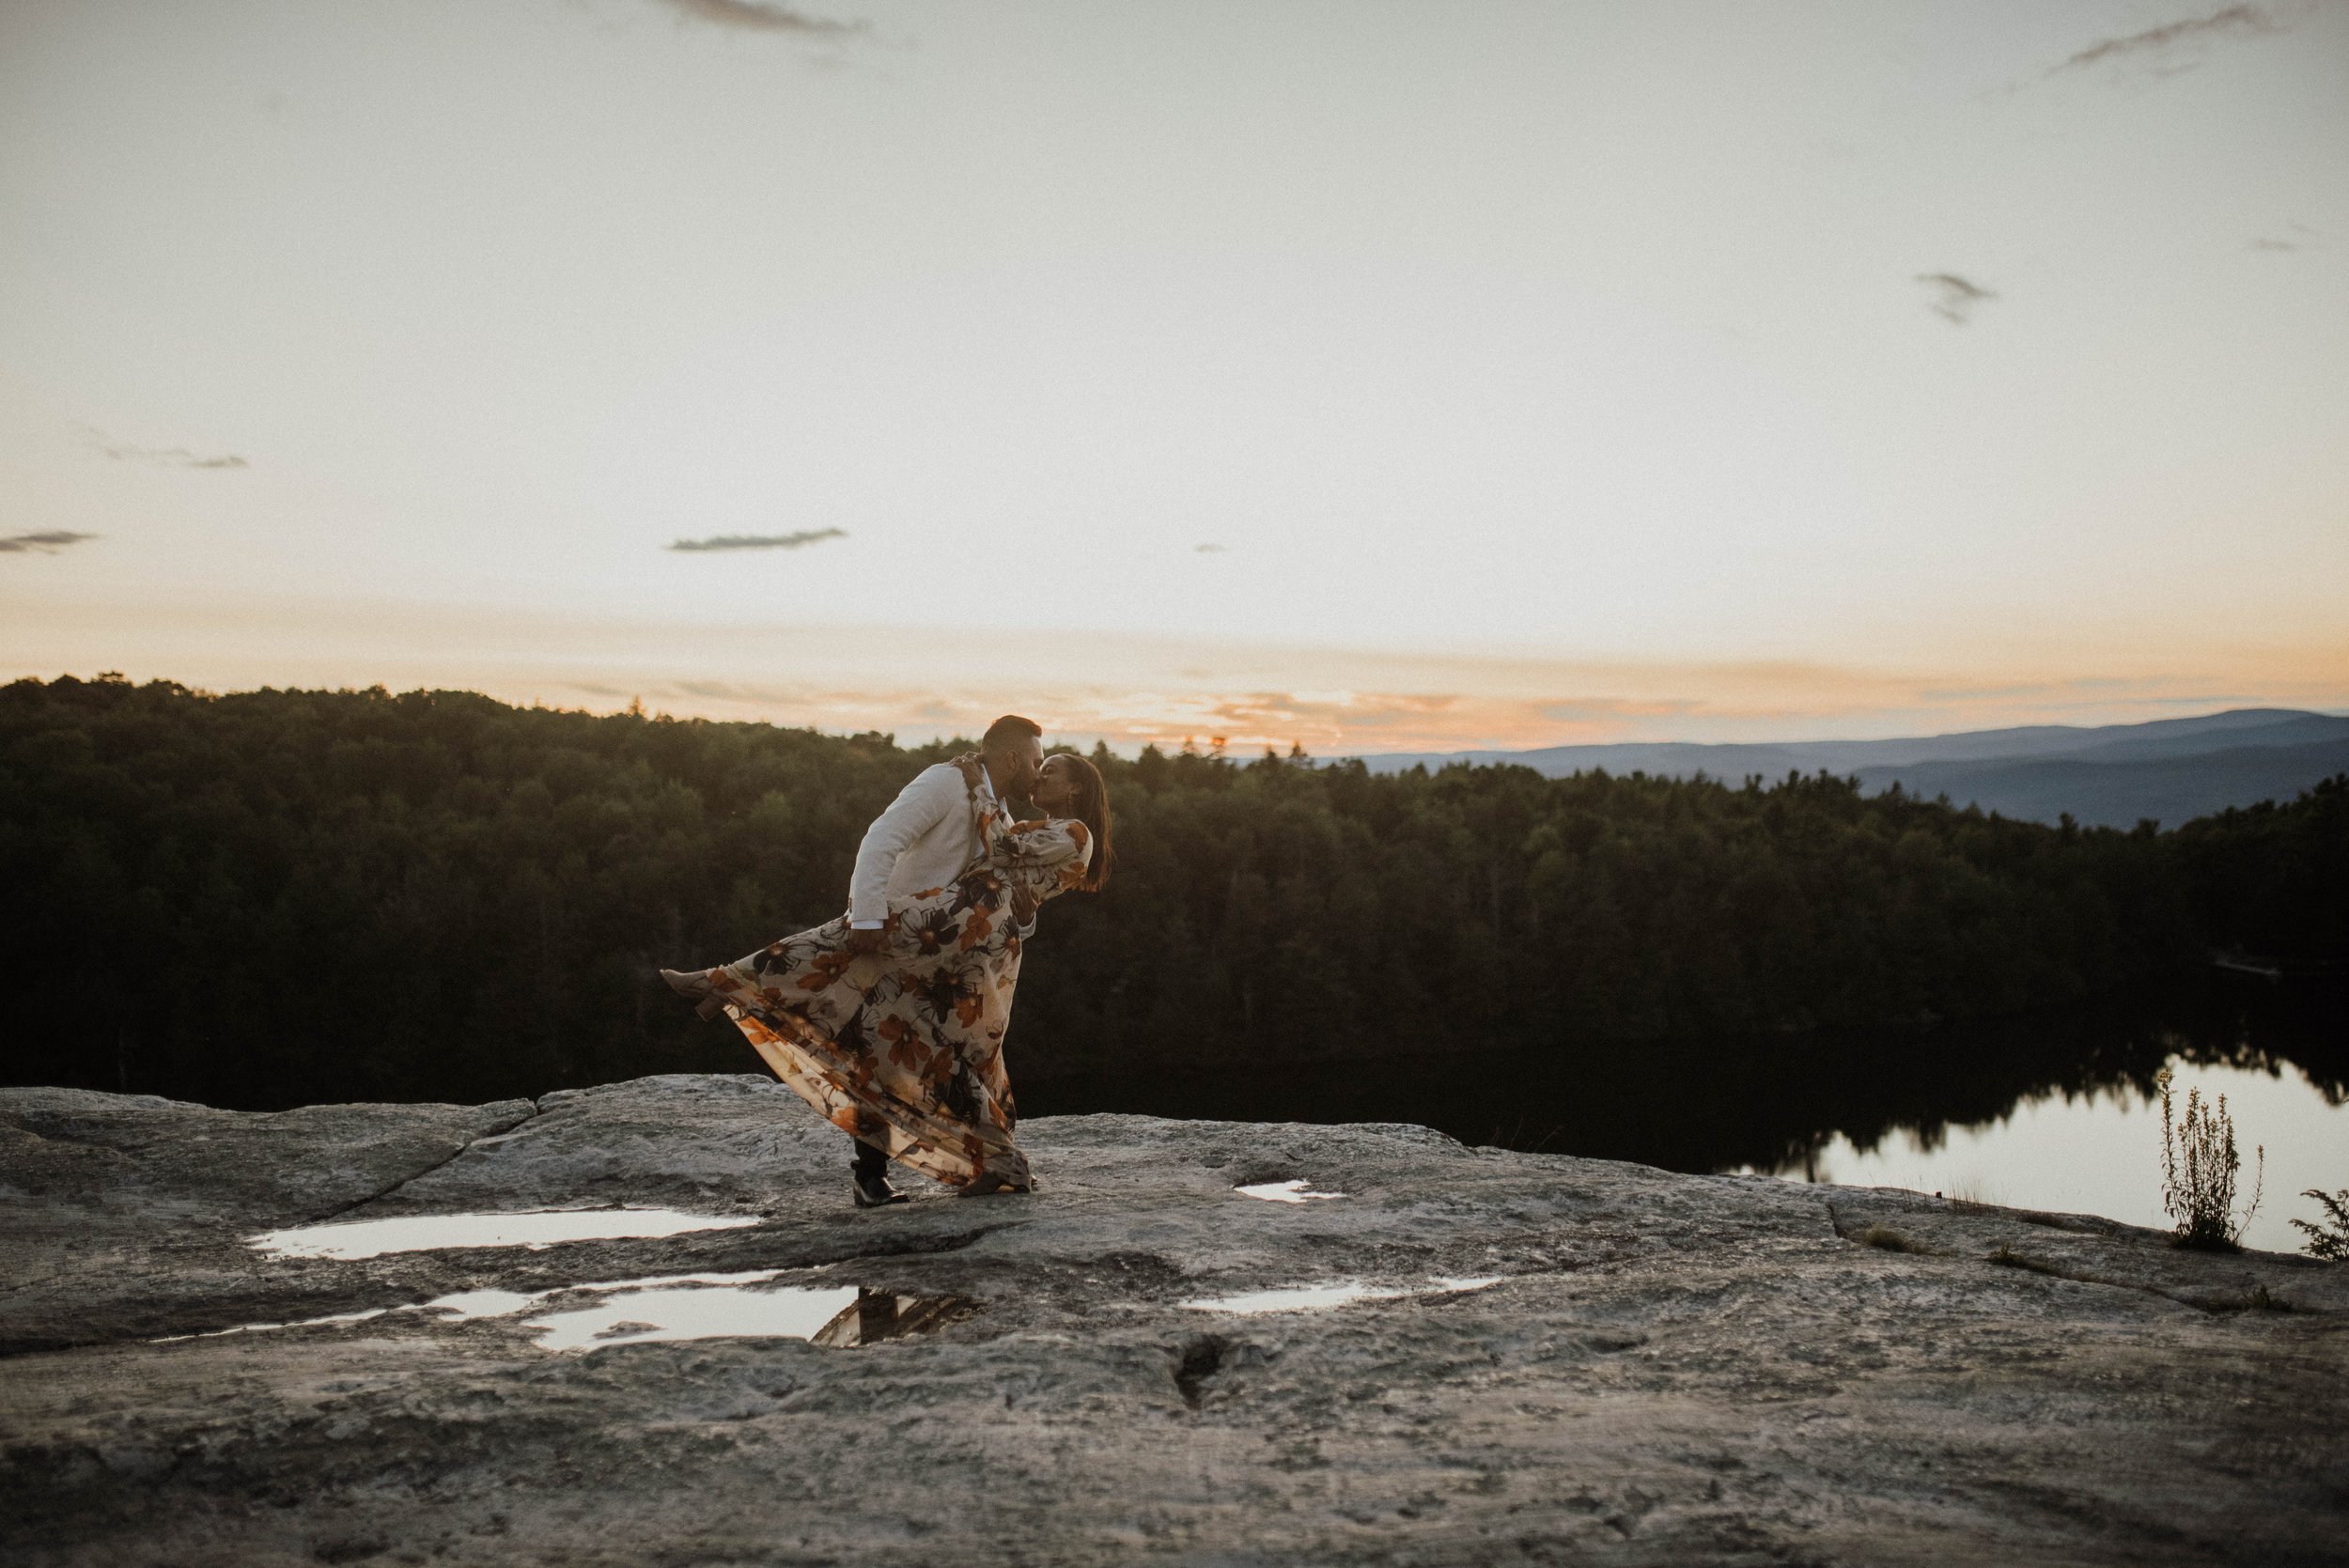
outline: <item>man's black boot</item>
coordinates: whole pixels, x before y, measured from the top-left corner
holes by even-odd
[[[863,1209],[910,1202],[908,1195],[895,1190],[886,1178],[886,1154],[879,1148],[860,1142],[852,1165],[852,1192],[856,1206]]]

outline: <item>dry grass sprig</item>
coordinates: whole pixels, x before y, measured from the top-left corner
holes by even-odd
[[[2238,1216],[2235,1210],[2236,1179],[2240,1164],[2232,1120],[2223,1093],[2212,1105],[2202,1103],[2198,1089],[2189,1089],[2182,1121],[2173,1121],[2172,1075],[2166,1065],[2155,1078],[2160,1090],[2164,1137],[2163,1164],[2164,1209],[2177,1226],[2173,1245],[2210,1250],[2238,1251],[2240,1235],[2259,1206],[2263,1179],[2263,1144],[2257,1148],[2258,1164],[2251,1196]]]
[[[2316,1199],[2326,1212],[2327,1219],[2319,1223],[2295,1218],[2289,1219],[2291,1224],[2307,1234],[2310,1238],[2303,1250],[2313,1257],[2329,1261],[2349,1261],[2349,1188],[2329,1195],[2319,1189],[2306,1189],[2301,1196]]]

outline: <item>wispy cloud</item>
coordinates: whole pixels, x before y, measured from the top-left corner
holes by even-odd
[[[206,456],[182,448],[146,448],[115,442],[102,436],[93,433],[94,443],[102,455],[114,460],[142,462],[163,466],[205,470],[242,469],[250,466],[242,457],[232,454]]]
[[[45,531],[0,537],[0,553],[39,552],[53,553],[60,549],[99,537],[97,535],[69,531]]]
[[[1603,724],[1619,721],[1673,717],[1701,711],[1703,703],[1695,698],[1657,699],[1581,698],[1571,701],[1546,705],[1537,709],[1539,718],[1558,723],[1576,725]]]
[[[764,536],[729,535],[699,539],[679,539],[665,547],[668,551],[690,552],[749,550],[796,549],[829,539],[848,536],[847,532],[834,526],[821,529],[801,531],[783,535]]]
[[[2259,236],[2250,241],[2248,248],[2257,251],[2279,252],[2292,252],[2310,247],[2318,236],[2316,229],[2296,222],[2288,225],[2293,238],[2277,238],[2270,236]]]
[[[1915,280],[1934,289],[1936,297],[1927,307],[1955,325],[1967,325],[1975,307],[1982,303],[1999,298],[1995,292],[1981,287],[1962,276],[1948,272],[1918,274]]]
[[[1196,552],[1205,554],[1222,553],[1226,551],[1226,547],[1219,543],[1200,543],[1195,548]]]
[[[869,23],[809,16],[790,8],[758,0],[660,0],[663,4],[686,19],[712,25],[745,30],[791,33],[803,36],[838,38],[866,32]]]
[[[2281,30],[2266,14],[2251,5],[2238,3],[2203,17],[2185,19],[2132,34],[2100,39],[2080,50],[2048,70],[2047,75],[2113,64],[2143,64],[2158,74],[2172,74],[2200,63],[2185,57],[2188,51],[2228,38],[2258,36]]]

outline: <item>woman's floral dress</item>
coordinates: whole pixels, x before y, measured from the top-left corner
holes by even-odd
[[[1001,1054],[1020,964],[1022,942],[1012,909],[1014,890],[1024,888],[1038,904],[1081,882],[1093,850],[1086,828],[1072,818],[1013,823],[992,808],[979,821],[983,852],[951,886],[892,901],[879,950],[861,956],[848,953],[846,914],[707,973],[731,1017],[780,1079],[835,1126],[915,1170],[957,1188],[1028,1189],[1029,1166],[1013,1140],[1017,1112]]]

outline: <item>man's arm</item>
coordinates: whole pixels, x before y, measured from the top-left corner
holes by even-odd
[[[967,789],[957,769],[935,766],[915,776],[868,829],[860,845],[851,878],[850,924],[856,930],[879,930],[887,915],[887,889],[897,860],[906,848],[955,812],[967,809]]]

